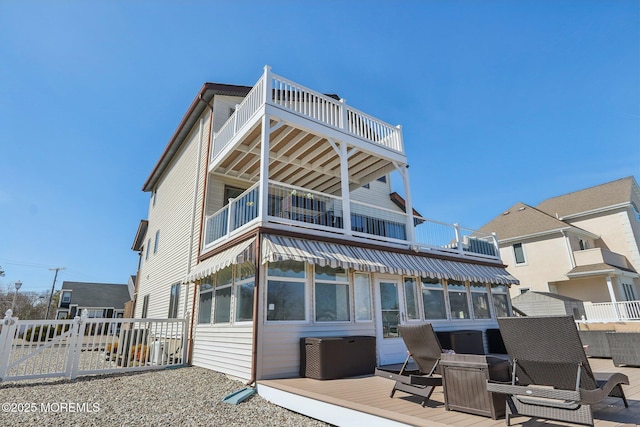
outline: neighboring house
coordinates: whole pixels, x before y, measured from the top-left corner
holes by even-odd
[[[545,200],[535,207],[519,202],[484,226],[480,230],[486,232],[497,232],[501,256],[508,266],[507,270],[520,280],[520,286],[511,289],[512,296],[529,290],[554,293],[595,303],[639,300],[640,280],[640,190],[634,176],[618,180]]]
[[[85,308],[88,313],[88,317],[95,318],[122,318],[124,313],[125,304],[131,300],[133,295],[130,291],[130,287],[126,284],[117,284],[74,282],[64,281],[62,285],[56,317],[57,319],[72,318],[81,314]]]
[[[148,219],[141,222],[132,248],[140,254],[141,263],[137,276],[135,317],[192,317],[191,363],[247,380],[299,375],[300,337],[367,335],[376,336],[378,364],[402,362],[407,352],[398,333],[398,324],[432,321],[437,331],[497,328],[496,317],[510,314],[508,286],[518,282],[503,269],[494,236],[422,218],[412,205],[408,169],[401,130],[353,108],[334,95],[323,95],[276,75],[267,67],[254,87],[207,83],[201,88],[142,189],[150,194]],[[392,171],[402,179],[403,196],[393,192],[390,181]]]

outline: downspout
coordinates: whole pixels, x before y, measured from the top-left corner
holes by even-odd
[[[262,234],[259,230],[256,235],[256,240],[254,252],[255,262],[255,275],[254,279],[255,283],[254,289],[253,314],[253,320],[252,353],[251,375],[247,385],[251,385],[256,382],[257,370],[258,348],[258,329],[259,313],[258,304],[260,300],[259,293],[260,286],[259,286],[261,275],[260,276],[261,256],[261,238]]]
[[[575,268],[575,260],[573,252],[570,245],[569,239],[566,233],[566,230],[561,230],[561,234],[563,235],[565,242],[566,247],[568,252],[571,269]]]

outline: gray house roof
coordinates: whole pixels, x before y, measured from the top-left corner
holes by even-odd
[[[637,188],[634,177],[630,176],[625,178],[555,197],[547,199],[540,203],[536,208],[553,216],[562,217],[617,205],[630,202],[632,196],[634,183]]]
[[[483,226],[479,231],[489,233],[496,232],[500,241],[554,231],[571,229],[575,232],[586,235],[592,235],[592,233],[574,226],[563,220],[563,217],[615,206],[630,202],[634,192],[638,192],[638,185],[633,177],[627,177],[618,180],[574,192],[544,200],[535,207],[519,202],[508,209]],[[599,237],[593,234],[594,239]]]
[[[482,227],[479,231],[487,233],[496,232],[500,241],[501,240],[541,233],[553,230],[570,229],[570,225],[526,204],[519,202],[514,205],[504,212]]]
[[[76,305],[80,308],[87,307],[103,307],[108,308],[112,307],[118,309],[124,309],[124,304],[131,300],[127,284],[114,284],[98,283],[74,282],[64,281],[62,285],[62,290],[72,290],[70,305]]]

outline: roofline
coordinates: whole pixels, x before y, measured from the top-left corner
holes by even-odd
[[[589,237],[596,239],[600,238],[600,236],[582,229],[572,226],[568,226],[561,228],[543,231],[526,235],[517,236],[503,239],[498,239],[498,243],[509,243],[515,241],[529,239],[558,233],[562,233],[570,230],[578,234],[582,234]]]
[[[143,219],[140,222],[133,244],[131,248],[134,251],[140,251],[144,244],[144,238],[146,234],[148,227],[148,220]]]
[[[572,219],[593,214],[602,213],[611,210],[627,207],[631,205],[630,201],[612,205],[611,205],[577,213],[569,214],[558,218],[559,220],[563,220]]]
[[[142,191],[147,192],[152,191],[161,175],[170,162],[173,156],[178,150],[189,129],[185,129],[192,117],[199,117],[205,107],[204,101],[209,102],[216,95],[220,95],[225,94],[231,96],[246,96],[253,87],[215,83],[204,83],[182,119],[151,173],[142,187]]]
[[[601,275],[608,275],[613,274],[619,276],[634,278],[640,278],[640,274],[629,271],[623,270],[612,266],[610,269],[605,269],[574,273],[567,273],[566,276],[570,278],[577,278],[590,276]]]

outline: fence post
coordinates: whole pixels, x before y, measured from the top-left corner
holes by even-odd
[[[9,361],[11,347],[13,342],[12,336],[13,337],[16,323],[17,317],[15,320],[12,316],[13,313],[11,309],[8,309],[2,322],[2,328],[0,331],[0,383],[5,376]]]
[[[192,339],[191,335],[192,331],[191,331],[189,319],[190,319],[191,312],[189,310],[185,313],[185,317],[183,321],[182,330],[182,356],[181,360],[183,366],[187,364],[187,359],[189,344]]]
[[[82,316],[77,316],[75,317],[69,345],[69,358],[67,368],[67,374],[72,380],[76,378],[79,369],[80,357],[82,349],[84,333],[86,328],[86,321],[88,316],[88,312],[85,308],[82,312]]]

